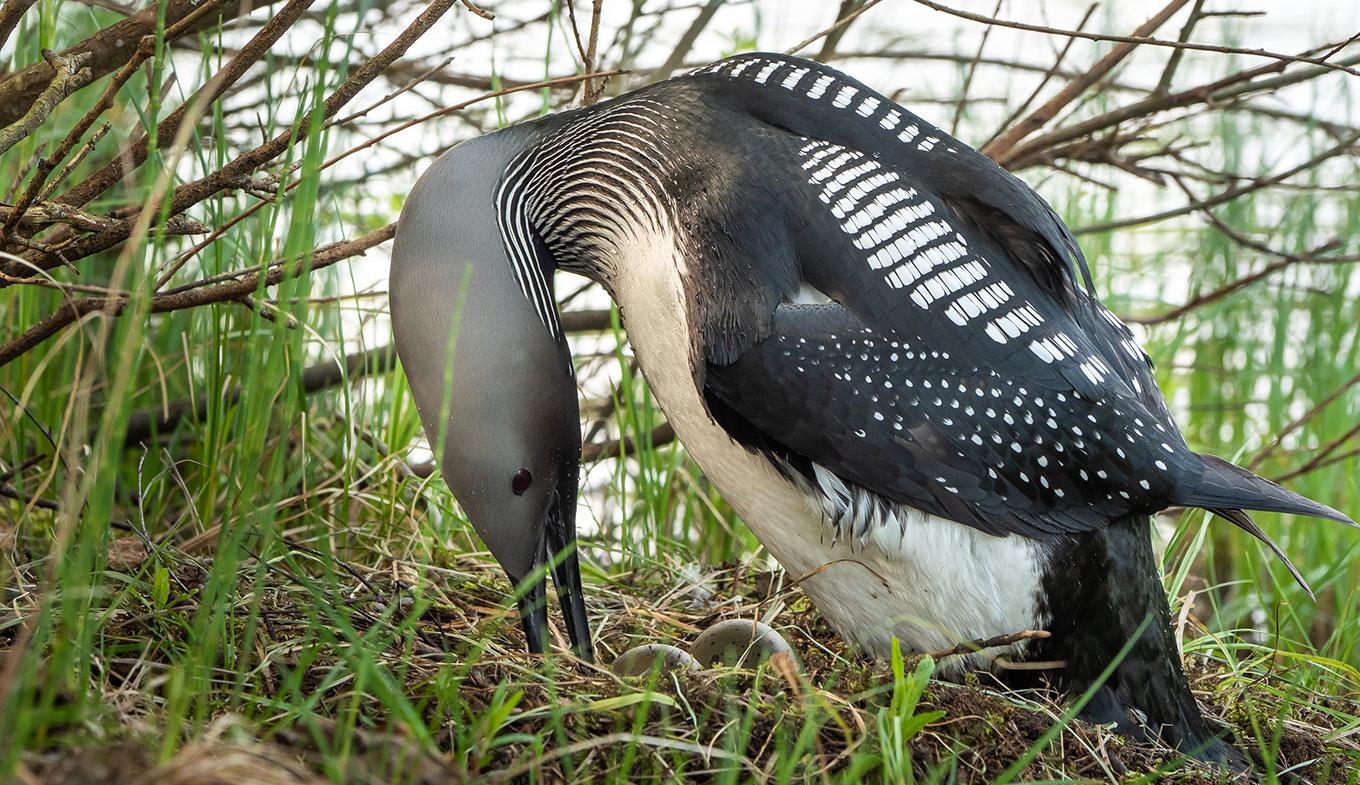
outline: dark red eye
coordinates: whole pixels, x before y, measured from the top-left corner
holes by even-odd
[[[512,492],[516,495],[522,495],[530,486],[533,480],[532,475],[528,469],[522,468],[513,476],[511,484]]]

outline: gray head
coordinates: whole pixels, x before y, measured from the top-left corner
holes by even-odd
[[[520,610],[531,651],[543,650],[546,632],[543,579],[519,585],[563,549],[566,554],[551,560],[570,636],[579,653],[588,658],[590,644],[574,547],[574,517],[581,447],[575,382],[567,343],[544,322],[556,323],[556,308],[551,298],[552,260],[538,244],[519,254],[508,252],[495,211],[496,188],[502,174],[524,141],[514,129],[462,143],[436,161],[412,189],[400,218],[391,262],[390,303],[396,345],[426,432],[438,456],[445,480],[488,548],[521,591]],[[511,255],[534,263],[543,286],[535,304],[526,296],[517,279]]]

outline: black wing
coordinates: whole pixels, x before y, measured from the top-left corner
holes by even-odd
[[[1166,507],[1179,484],[1202,469],[1199,457],[1187,449],[1168,449],[1136,432],[1156,420],[1133,395],[1095,400],[1034,385],[1027,380],[935,349],[919,337],[877,332],[841,306],[785,305],[777,309],[771,335],[730,365],[707,367],[705,391],[714,409],[740,418],[763,436],[761,446],[799,466],[799,459],[818,464],[843,479],[886,498],[993,533],[1038,536],[1093,529],[1129,512],[1149,512]]]
[[[1069,229],[1032,189],[979,153],[862,84],[817,63],[777,55],[755,54],[725,60],[682,80],[701,107],[711,146],[737,151],[746,165],[741,167],[745,210],[716,216],[724,231],[705,238],[711,254],[734,257],[713,268],[757,269],[760,255],[795,258],[799,275],[840,304],[829,309],[779,308],[761,328],[744,332],[765,339],[708,353],[706,395],[797,455],[888,498],[996,533],[1042,534],[1096,528],[1121,515],[1188,503],[1230,513],[1237,508],[1276,509],[1347,520],[1344,515],[1278,488],[1242,470],[1225,472],[1187,448],[1151,375],[1151,364],[1127,328],[1092,296],[1086,263]],[[782,232],[763,208],[778,204]],[[717,323],[703,326],[708,335],[731,334]]]

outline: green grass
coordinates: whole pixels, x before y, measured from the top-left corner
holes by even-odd
[[[588,428],[605,412],[605,436],[637,439],[638,449],[596,473],[585,502],[602,524],[582,542],[591,615],[603,663],[636,643],[689,639],[717,617],[767,617],[796,644],[805,668],[793,677],[770,668],[624,680],[566,657],[527,658],[505,583],[440,480],[409,471],[421,427],[399,369],[307,394],[302,369],[359,347],[386,298],[340,296],[359,267],[384,264],[376,254],[256,291],[253,299],[155,315],[145,313],[157,276],[195,242],[154,232],[54,277],[131,292],[131,307],[117,320],[94,314],[0,371],[0,635],[0,780],[42,781],[104,765],[178,776],[278,782],[572,781],[627,782],[700,776],[718,782],[1215,781],[1215,773],[1067,719],[1051,694],[1007,694],[979,677],[959,686],[933,679],[930,660],[862,661],[844,647],[797,589],[784,589],[751,535],[677,445],[654,446],[646,437],[662,421],[617,327],[578,344]],[[1258,753],[1267,782],[1294,770],[1314,782],[1356,782],[1360,766],[1360,537],[1338,525],[1258,515],[1318,591],[1312,602],[1260,545],[1235,529],[1190,513],[1168,522],[1165,566],[1195,687],[1205,705]],[[1142,334],[1191,446],[1244,462],[1360,370],[1356,265],[1299,265]],[[304,269],[315,246],[360,234],[396,218],[402,192],[375,195],[322,163],[365,138],[363,129],[313,126],[282,157],[299,184],[235,225],[173,275],[169,287],[277,260]],[[357,39],[334,34],[324,13],[312,68],[271,64],[248,122],[213,105],[181,151],[157,155],[90,209],[111,211],[218,168],[242,147],[292,127],[343,79]],[[1269,263],[1193,217],[1143,230],[1083,236],[1100,291],[1119,314],[1150,316]],[[1303,253],[1335,237],[1354,254],[1360,213],[1353,189],[1260,192],[1217,209],[1222,221],[1287,253]],[[115,126],[68,182],[112,158],[148,117],[162,117],[220,65],[221,32],[200,35],[201,59],[162,52],[124,88],[108,117]],[[1280,151],[1260,138],[1299,139],[1297,126],[1224,111],[1185,125],[1214,144],[1219,163],[1252,173],[1278,170]],[[1290,474],[1360,421],[1360,389],[1354,388],[1298,428],[1256,468],[1268,477]],[[24,22],[12,60],[23,66],[114,21],[113,12],[42,2]],[[1045,193],[1074,227],[1147,210],[1113,192],[1065,176],[1044,181]],[[1290,479],[1291,488],[1354,514],[1360,507],[1359,460],[1353,455]],[[44,128],[0,158],[4,182],[13,181],[95,102],[97,88],[72,96]],[[206,413],[142,444],[123,444],[129,417],[183,399],[206,401]],[[5,339],[62,304],[62,293],[33,285],[0,289]],[[191,213],[216,228],[256,204],[256,197],[229,190]],[[488,126],[504,121],[510,106],[499,101],[476,110]],[[964,114],[963,138],[982,139],[991,131]],[[540,30],[569,51],[561,20]],[[1345,182],[1345,167],[1316,176],[1321,184]]]

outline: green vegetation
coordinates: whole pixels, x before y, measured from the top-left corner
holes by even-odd
[[[412,21],[442,4],[272,3],[297,37],[250,53],[267,14],[241,26],[233,0],[189,33],[178,30],[187,2],[152,3],[145,64],[98,74],[0,157],[4,205],[14,205],[115,78],[127,80],[50,169],[33,205],[48,205],[120,159],[147,129],[147,161],[111,179],[77,215],[7,224],[0,256],[0,354],[0,425],[0,782],[124,781],[158,766],[162,782],[666,781],[694,775],[718,782],[1214,781],[1222,775],[1065,718],[1054,694],[1007,694],[981,676],[961,685],[934,681],[929,657],[868,664],[846,649],[784,575],[772,574],[754,539],[665,431],[615,319],[576,338],[588,438],[608,446],[590,467],[582,509],[600,523],[582,539],[589,606],[602,662],[638,643],[689,639],[718,617],[764,618],[799,649],[804,670],[710,671],[629,681],[563,656],[527,658],[506,585],[439,478],[421,466],[420,427],[401,373],[380,350],[345,364],[345,355],[387,345],[382,249],[413,176],[450,142],[571,99],[577,84],[542,87],[453,110],[380,143],[374,138],[431,111],[512,84],[497,69],[523,64],[502,39],[550,47],[537,72],[555,77],[581,66],[571,21],[558,3],[509,4],[489,39],[490,23],[459,6],[431,24],[438,47],[399,52],[384,81],[355,83]],[[1116,313],[1147,323],[1141,335],[1191,446],[1238,461],[1354,516],[1360,509],[1360,219],[1351,74],[1325,71],[1298,85],[1322,117],[1278,108],[1258,90],[1144,115],[1010,161],[1078,228],[1179,207],[1186,188],[1202,198],[1240,187],[1242,196],[1145,225],[1082,234],[1099,290]],[[1197,513],[1165,518],[1166,577],[1198,696],[1260,760],[1264,781],[1358,782],[1360,764],[1360,536],[1338,525],[1257,515],[1317,591],[1312,601],[1260,544],[1232,527]],[[7,48],[6,77],[121,21],[120,10],[43,0],[26,12]],[[599,67],[654,67],[672,54],[661,25],[690,25],[692,3],[643,12],[640,3],[601,34]],[[1143,98],[1118,71],[1054,124],[1064,128]],[[1236,74],[1248,64],[1200,53],[1176,90]],[[782,47],[747,13],[751,33],[713,21],[711,45]],[[980,144],[997,122],[984,101],[961,112],[960,137]],[[255,59],[220,101],[194,98],[244,52]],[[948,105],[917,108],[943,123],[968,79],[975,42],[964,44]],[[600,296],[566,277],[557,284],[568,311]],[[31,347],[23,336],[73,307],[79,315]],[[1012,95],[1026,96],[1040,74],[998,66],[999,80],[1026,77]],[[1250,184],[1314,158],[1315,164],[1267,188]],[[347,104],[331,105],[347,85],[369,88]],[[576,3],[582,40],[590,24],[590,4]],[[247,167],[243,156],[281,139]],[[1072,76],[1060,68],[1046,97]],[[190,121],[164,124],[183,105]],[[1079,46],[1068,63],[1096,59]],[[874,61],[836,60],[851,71]]]

